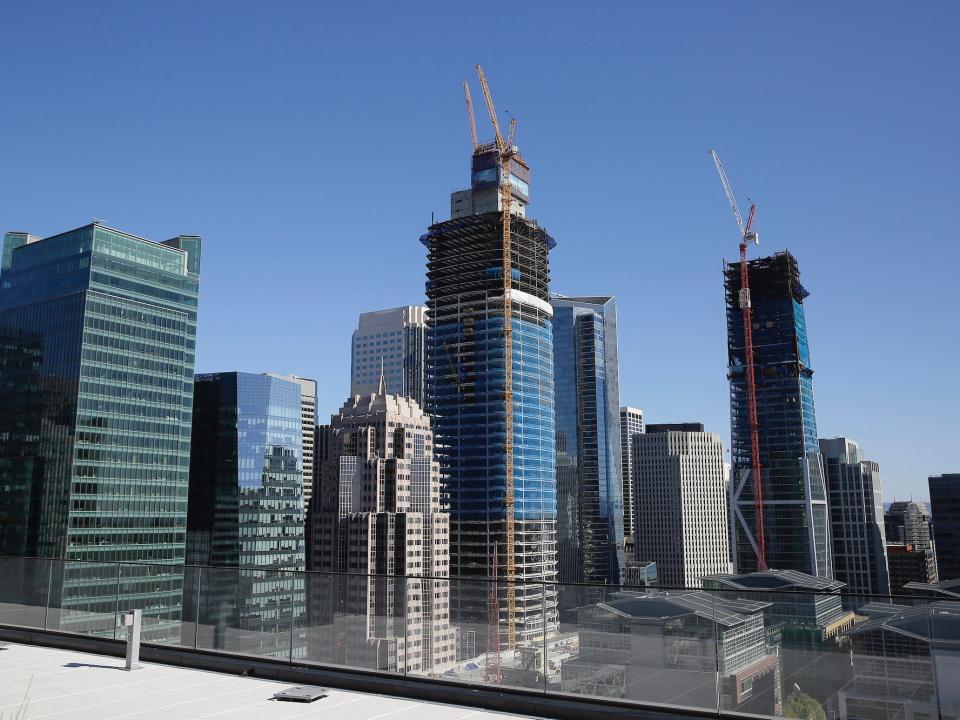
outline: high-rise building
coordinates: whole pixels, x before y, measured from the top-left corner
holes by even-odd
[[[568,297],[555,295],[551,300],[553,320],[554,399],[556,436],[558,578],[560,583],[621,585],[625,561],[621,467],[616,305],[613,297]],[[565,611],[602,598],[601,589],[560,585],[560,609]]]
[[[891,594],[896,595],[909,594],[904,588],[908,583],[922,583],[929,584],[938,582],[937,566],[933,548],[922,549],[909,544],[888,544],[886,547]]]
[[[647,425],[645,434],[635,436],[633,446],[633,465],[637,480],[635,513],[639,530],[635,538],[637,557],[656,562],[659,586],[670,588],[700,588],[702,576],[729,572],[729,541],[722,440],[717,434],[705,432],[702,423],[676,424]]]
[[[434,442],[430,419],[413,399],[387,393],[383,383],[376,393],[350,398],[324,429],[326,448],[318,488],[310,516],[311,534],[310,569],[344,574],[333,587],[321,581],[311,592],[311,626],[316,629],[311,640],[311,657],[353,666],[401,672],[426,672],[435,666],[456,660],[455,634],[449,623],[449,569],[449,516],[442,508],[439,465],[434,459]]]
[[[360,314],[358,328],[353,332],[351,350],[351,395],[368,395],[377,391],[382,371],[385,380],[387,392],[414,399],[422,408],[424,403],[424,385],[426,318],[426,308],[422,306],[405,306]]]
[[[204,646],[287,658],[291,648],[291,627],[302,627],[306,612],[303,575],[283,571],[305,571],[305,541],[302,474],[301,385],[269,375],[234,372],[198,375],[195,381],[188,524],[188,564],[213,567],[202,572],[198,598],[195,587],[188,587],[188,600],[200,610],[200,632],[212,634]],[[294,651],[303,654],[304,642],[296,641]]]
[[[933,550],[933,540],[931,527],[930,514],[925,504],[911,501],[896,501],[890,504],[884,513],[885,535],[888,544],[909,544],[918,550]]]
[[[724,269],[732,432],[730,485],[734,566],[740,574],[758,570],[758,550],[762,545],[768,568],[798,571],[821,577],[832,577],[828,508],[817,436],[812,386],[812,372],[803,303],[809,292],[800,284],[799,268],[793,255],[783,252],[749,262],[749,276],[762,491],[764,542],[758,541],[757,530],[745,365],[746,359],[742,311],[740,305],[740,263],[727,264]]]
[[[540,225],[524,216],[529,193],[529,168],[518,154],[514,154],[505,177],[500,178],[496,147],[482,144],[473,153],[471,190],[452,196],[452,219],[432,225],[420,239],[428,251],[426,294],[428,311],[426,376],[428,412],[434,417],[437,451],[451,512],[451,572],[460,578],[484,581],[496,574],[501,578],[512,576],[520,582],[511,598],[504,582],[499,584],[500,627],[520,640],[534,640],[557,628],[556,582],[556,495],[552,308],[549,302],[549,252],[556,243]],[[514,200],[512,206],[510,281],[512,356],[513,502],[512,523],[507,520],[507,466],[504,448],[506,425],[503,252],[504,240],[498,192],[501,181],[510,183]],[[455,584],[451,613],[463,624],[489,625],[491,602],[483,582]],[[507,533],[512,526],[514,568],[508,568]]]
[[[845,608],[854,609],[870,601],[869,595],[887,595],[890,589],[886,553],[886,544],[881,482],[878,464],[864,459],[862,450],[857,443],[847,438],[840,437],[832,439],[820,439],[819,443],[824,466],[829,502],[835,579],[846,584]]]
[[[932,476],[928,478],[938,574],[940,581],[960,579],[960,473]]]
[[[106,622],[100,609],[116,605],[118,579],[97,562],[146,562],[164,564],[145,584],[134,570],[120,584],[124,602],[147,609],[144,639],[179,633],[183,577],[186,540],[188,478],[201,240],[193,235],[155,242],[95,223],[43,239],[24,233],[6,233],[0,270],[0,420],[0,487],[11,489],[0,494],[0,553],[84,561],[64,567],[63,583],[55,582],[61,628],[113,634],[113,613]]]
[[[637,532],[634,506],[636,481],[632,461],[632,447],[634,435],[643,434],[644,428],[642,410],[628,406],[620,407],[620,429],[622,492],[625,540],[633,553],[635,546],[635,537]]]
[[[303,502],[305,510],[309,507],[315,475],[316,453],[316,419],[317,381],[295,375],[287,375],[272,373],[267,373],[267,375],[296,383],[300,386],[301,396],[302,466]]]

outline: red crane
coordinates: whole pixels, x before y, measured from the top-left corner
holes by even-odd
[[[759,244],[759,238],[754,226],[756,204],[751,204],[745,225],[726,173],[718,155],[714,150],[710,150],[723,186],[724,191],[740,231],[740,273],[741,287],[738,297],[743,319],[745,354],[745,368],[751,453],[751,469],[754,500],[754,509],[756,528],[756,547],[759,571],[766,571],[764,521],[756,389],[754,351],[752,333],[752,313],[748,271],[747,250],[750,243]]]

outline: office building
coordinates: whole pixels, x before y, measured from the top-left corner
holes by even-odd
[[[287,375],[272,373],[266,373],[270,376],[296,383],[300,386],[301,396],[302,468],[303,498],[304,508],[308,510],[315,476],[316,452],[316,419],[317,381],[295,375]]]
[[[351,395],[368,395],[378,390],[381,370],[385,379],[387,393],[412,398],[423,408],[424,402],[424,383],[426,328],[426,308],[422,306],[406,306],[360,314],[358,328],[353,332],[351,348]]]
[[[509,369],[512,385],[513,509],[508,521],[505,370],[503,236],[502,215],[496,190],[500,187],[497,150],[490,144],[479,146],[473,154],[470,203],[454,193],[450,220],[433,224],[421,239],[428,252],[426,289],[428,313],[426,377],[428,412],[434,417],[437,451],[451,512],[451,572],[459,577],[485,580],[495,575],[520,581],[511,595],[505,582],[499,584],[498,604],[504,640],[534,641],[557,627],[557,602],[553,582],[557,580],[555,443],[552,308],[549,302],[549,253],[556,243],[540,225],[524,217],[529,191],[529,168],[518,154],[513,157],[503,182],[509,182],[512,190],[510,290],[512,363]],[[461,624],[487,627],[491,604],[483,583],[458,583],[452,602],[452,614]],[[510,529],[514,539],[509,554],[506,543]]]
[[[938,576],[941,581],[946,580],[960,579],[960,473],[928,477],[929,487]]]
[[[578,656],[564,661],[561,667],[561,689],[566,692],[717,711],[719,699],[720,708],[771,716],[780,714],[780,689],[779,662],[767,643],[763,612],[768,603],[720,598],[702,591],[676,593],[616,594],[606,601],[578,609]]]
[[[620,407],[620,431],[622,492],[625,539],[631,555],[635,553],[634,539],[637,532],[634,507],[636,482],[632,462],[632,452],[633,436],[643,433],[644,429],[642,410],[628,406]]]
[[[430,421],[415,400],[386,392],[383,380],[376,393],[350,398],[322,431],[327,435],[319,485],[310,516],[311,530],[310,569],[328,573],[348,573],[331,585],[322,574],[316,578],[317,586],[311,589],[311,658],[372,669],[419,673],[456,660],[455,634],[449,622],[449,566],[449,517],[441,505],[440,468],[434,457],[434,440]]]
[[[845,607],[851,610],[870,601],[870,595],[887,595],[890,589],[886,553],[886,543],[881,481],[878,464],[864,459],[862,451],[857,443],[847,438],[821,439],[819,443],[823,461],[829,502],[835,579],[846,585]]]
[[[7,489],[0,498],[0,553],[82,561],[91,565],[67,565],[55,589],[61,629],[113,634],[114,619],[99,610],[117,604],[117,577],[95,563],[146,562],[169,565],[143,584],[133,572],[118,588],[126,604],[147,609],[144,639],[165,639],[180,632],[183,574],[186,540],[188,476],[201,240],[187,235],[158,243],[95,223],[43,239],[24,233],[6,233],[0,271],[0,386],[5,390],[0,407],[0,487]]]
[[[669,588],[700,588],[702,576],[729,572],[729,542],[723,449],[719,435],[705,432],[701,423],[647,425],[645,434],[633,438],[633,468],[637,479],[635,514],[639,531],[635,537],[637,557],[656,562],[659,585]]]
[[[291,635],[290,626],[302,627],[306,612],[303,575],[283,571],[302,571],[306,569],[302,469],[301,384],[272,376],[237,372],[198,375],[195,380],[188,523],[188,564],[210,566],[201,574],[198,598],[196,585],[187,588],[189,607],[199,608],[199,640],[209,647],[287,658],[293,642],[296,656],[304,655],[303,639]]]
[[[930,514],[925,504],[911,501],[897,501],[890,504],[884,514],[886,540],[888,544],[912,545],[917,550],[933,550],[933,537],[931,527]]]
[[[928,584],[938,582],[938,573],[935,555],[933,549],[923,549],[909,544],[890,544],[886,546],[889,580],[891,588],[891,594],[896,595],[910,594],[909,589],[905,590],[905,586],[911,583],[921,583]]]
[[[554,295],[551,300],[553,316],[554,405],[556,430],[557,544],[559,582],[594,585],[622,583],[625,562],[623,520],[616,306],[614,297],[570,297]],[[602,598],[600,588],[574,587],[560,586],[560,608],[562,612]]]
[[[833,577],[828,508],[817,436],[810,356],[803,302],[809,294],[801,284],[797,261],[788,252],[750,261],[749,274],[760,456],[764,538],[758,538],[755,505],[745,363],[746,359],[742,310],[740,306],[740,263],[724,265],[731,413],[731,513],[734,568],[742,574],[763,568],[758,556],[763,547],[767,568],[801,571],[819,577]]]

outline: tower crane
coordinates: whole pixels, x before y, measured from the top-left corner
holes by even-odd
[[[751,204],[745,224],[724,168],[716,151],[711,149],[710,153],[713,159],[727,199],[736,221],[740,234],[740,289],[738,297],[744,330],[745,362],[744,372],[746,381],[751,458],[751,467],[754,507],[757,557],[759,571],[766,571],[763,495],[761,471],[757,407],[754,351],[752,333],[752,313],[747,256],[748,246],[752,243],[759,244],[759,237],[754,226],[756,204]]]
[[[515,120],[510,120],[509,141],[503,137],[487,80],[482,67],[478,64],[476,69],[493,129],[498,162],[503,237],[502,260],[503,298],[504,386],[505,437],[503,449],[505,456],[505,540],[507,599],[507,637],[508,647],[513,648],[516,642],[516,563],[514,501],[513,411],[512,372],[512,251],[511,218],[512,189],[510,180],[511,166],[515,152],[512,143],[516,125]]]
[[[466,106],[472,139],[473,149],[475,152],[479,144],[478,134],[473,107],[472,98],[468,83],[464,79],[463,86]]]

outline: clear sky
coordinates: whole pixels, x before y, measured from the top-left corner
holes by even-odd
[[[468,185],[470,141],[460,82],[468,77],[480,102],[473,66],[483,63],[499,108],[518,117],[517,141],[533,170],[530,211],[559,242],[552,256],[552,289],[566,294],[615,294],[619,303],[621,402],[643,408],[650,422],[700,420],[730,443],[721,261],[736,256],[737,234],[707,150],[716,146],[741,197],[757,201],[762,253],[787,248],[797,256],[810,297],[806,301],[820,436],[852,436],[881,467],[886,497],[927,496],[926,475],[959,471],[960,256],[956,218],[960,205],[960,4],[955,2],[787,3],[557,3],[92,2],[7,2],[0,4],[0,228],[49,235],[101,218],[109,225],[158,240],[182,233],[204,236],[197,370],[291,371],[319,379],[319,417],[336,410],[349,392],[349,340],[359,312],[424,301],[425,250],[417,241],[434,213],[447,218],[450,192]],[[490,133],[482,104],[477,109],[482,136]]]

